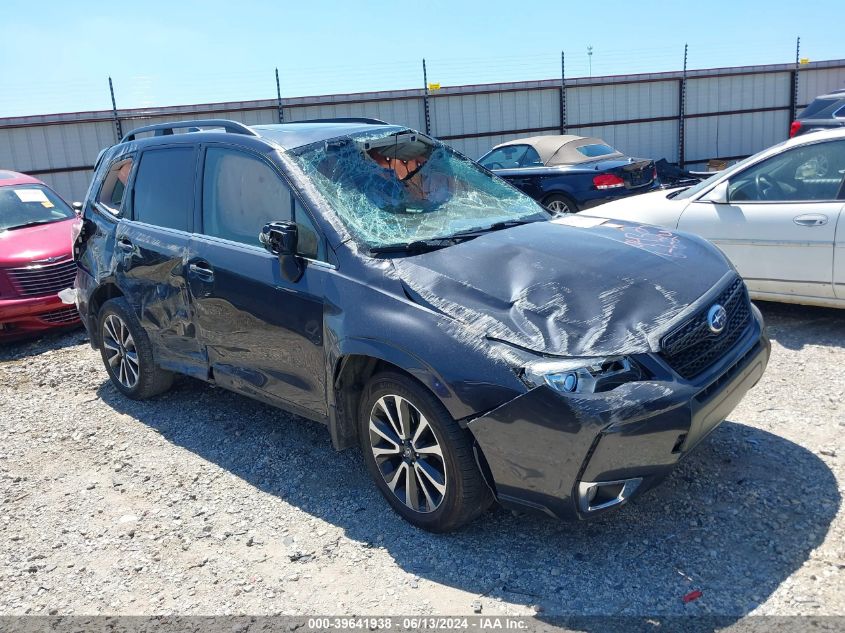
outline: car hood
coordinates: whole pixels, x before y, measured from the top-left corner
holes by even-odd
[[[24,265],[53,258],[59,258],[63,259],[71,257],[71,240],[73,223],[79,220],[73,218],[42,225],[0,232],[0,266],[13,266]]]
[[[702,239],[644,225],[570,216],[562,220],[538,222],[491,233],[451,247],[413,257],[396,258],[393,264],[409,299],[445,315],[461,326],[454,331],[464,340],[479,342],[485,337],[541,353],[566,356],[600,356],[654,351],[657,339],[687,307],[718,283],[731,270],[722,254]]]
[[[677,227],[681,215],[686,207],[690,202],[687,198],[681,199],[669,197],[679,189],[665,190],[661,189],[615,200],[602,204],[581,215],[664,226],[673,229]]]

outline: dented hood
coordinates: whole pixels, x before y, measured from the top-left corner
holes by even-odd
[[[461,331],[500,340],[537,352],[569,356],[599,356],[652,351],[649,338],[667,327],[686,307],[707,292],[729,271],[729,265],[716,248],[700,239],[656,227],[595,218],[569,217],[560,221],[538,222],[486,234],[458,245],[417,256],[394,259],[394,265],[409,297],[462,323]]]

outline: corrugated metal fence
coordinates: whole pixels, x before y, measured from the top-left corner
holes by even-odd
[[[797,66],[788,64],[634,75],[567,79],[565,90],[557,80],[446,87],[426,95],[423,90],[389,91],[282,99],[284,121],[320,118],[366,116],[425,130],[425,98],[430,108],[431,134],[446,141],[470,157],[477,158],[495,144],[523,136],[568,133],[600,137],[631,156],[662,158],[694,168],[713,158],[733,159],[747,156],[786,138],[793,111],[802,109],[816,95],[845,86],[845,60],[829,60]],[[98,151],[116,142],[116,131],[112,111],[0,118],[0,167],[37,175],[66,197],[77,201],[84,196]],[[274,99],[117,111],[123,133],[146,124],[202,117],[227,118],[250,124],[279,122],[278,102]],[[682,112],[682,85],[686,88]],[[680,144],[682,120],[684,142]],[[794,90],[796,72],[798,89]]]

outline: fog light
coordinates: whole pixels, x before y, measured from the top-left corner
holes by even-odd
[[[581,513],[586,514],[613,507],[622,504],[632,496],[642,482],[642,477],[601,482],[580,482],[578,486],[578,503]]]

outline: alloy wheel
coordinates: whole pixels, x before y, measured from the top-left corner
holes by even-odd
[[[563,214],[572,213],[568,205],[565,201],[561,200],[552,200],[547,206],[548,209],[557,214]]]
[[[114,314],[109,314],[103,323],[102,342],[106,355],[106,359],[114,375],[122,385],[128,389],[132,389],[137,385],[140,374],[137,348],[127,325],[120,317]]]
[[[434,512],[442,503],[447,489],[446,466],[442,449],[432,427],[420,410],[409,401],[399,395],[386,395],[377,400],[370,414],[369,423],[370,446],[377,466],[391,492],[411,510],[421,513]]]

